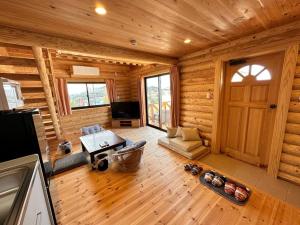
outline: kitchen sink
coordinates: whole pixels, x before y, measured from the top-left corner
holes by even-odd
[[[13,207],[16,202],[17,197],[21,191],[24,184],[24,182],[26,178],[29,174],[30,169],[26,167],[18,167],[12,169],[8,171],[0,171],[0,225],[4,224],[10,215],[12,207]]]

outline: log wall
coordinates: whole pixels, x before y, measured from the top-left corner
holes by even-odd
[[[99,124],[104,127],[110,127],[111,125],[111,112],[110,107],[98,107],[96,108],[73,110],[72,115],[61,117],[61,125],[62,133],[65,139],[72,141],[73,144],[77,144],[80,143],[79,137],[81,136],[81,128],[87,126],[93,125],[95,124]]]
[[[138,100],[138,90],[137,86],[139,78],[142,77],[152,76],[165,73],[168,73],[170,69],[170,66],[166,65],[147,65],[145,66],[140,67],[136,68],[134,68],[129,72],[130,80],[130,84],[129,82],[130,88],[131,100]]]
[[[54,76],[57,78],[65,78],[69,81],[88,82],[86,81],[101,82],[105,82],[105,79],[115,79],[117,97],[118,101],[127,101],[131,99],[131,93],[129,83],[129,71],[132,67],[128,65],[115,64],[109,63],[87,62],[72,60],[61,59],[57,58],[53,58],[53,62]],[[85,109],[72,110],[72,115],[65,116],[61,117],[61,125],[62,133],[64,138],[70,140],[74,143],[79,143],[80,129],[83,127],[92,125],[99,124],[104,127],[108,127],[111,126],[111,111],[109,106],[104,106],[106,107],[101,107]],[[99,67],[100,71],[100,77],[98,78],[86,76],[85,77],[75,76],[71,76],[71,66],[73,65],[92,66]]]
[[[213,61],[210,60],[206,61],[202,61],[197,58],[195,58],[191,60],[184,60],[180,62],[181,74],[180,72],[181,82],[181,102],[180,119],[180,123],[182,126],[199,128],[203,137],[211,141],[212,127],[213,99],[207,99],[207,93],[213,93],[214,89],[214,80],[215,68]]]
[[[296,72],[294,79],[291,97],[290,102],[289,111],[287,120],[283,146],[282,151],[278,176],[284,179],[300,184],[300,53],[298,56]]]
[[[212,116],[213,100],[206,98],[208,92],[213,92],[214,86],[214,65],[212,61],[201,62],[197,59],[182,61],[180,63],[181,106],[180,126],[197,127],[205,138],[209,140],[211,139],[212,125]],[[139,77],[143,77],[166,73],[170,71],[170,66],[160,65],[148,65],[131,71],[130,74],[131,100],[138,100],[137,85]]]

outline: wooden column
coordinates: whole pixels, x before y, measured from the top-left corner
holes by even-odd
[[[278,99],[277,109],[275,118],[274,129],[272,138],[271,143],[271,148],[268,169],[268,174],[276,178],[278,173],[281,155],[286,125],[290,101],[292,89],[296,67],[299,48],[299,44],[292,44],[286,49],[283,66],[280,84]]]
[[[46,99],[51,117],[56,135],[59,141],[61,138],[61,134],[57,115],[51,89],[48,77],[47,72],[46,66],[42,51],[42,48],[34,46],[32,48],[35,59],[40,76],[46,98]]]
[[[49,78],[50,87],[53,93],[52,93],[54,97],[53,97],[56,104],[55,103],[55,108],[57,112],[58,110],[58,92],[57,88],[55,84],[55,78],[54,71],[53,62],[51,54],[48,49],[47,49],[46,53],[49,65],[48,70],[49,68],[49,74],[48,78]],[[59,122],[60,120],[60,115],[58,114]]]
[[[214,90],[213,99],[214,97],[213,108],[212,132],[211,149],[212,153],[220,153],[220,144],[221,124],[221,106],[222,96],[223,80],[224,64],[222,60],[218,58],[215,62],[215,71],[214,86]]]

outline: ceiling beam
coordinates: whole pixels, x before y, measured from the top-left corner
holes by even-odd
[[[99,56],[99,57],[118,60],[127,60],[132,62],[141,63],[149,63],[164,64],[171,65],[176,63],[178,59],[165,56],[156,55],[154,54],[137,51],[116,47],[108,46],[100,43],[92,42],[88,42],[68,39],[39,33],[22,30],[4,26],[0,26],[0,42],[22,45],[27,46],[36,46],[40,47],[53,49],[60,50],[72,51],[82,53],[87,53]]]

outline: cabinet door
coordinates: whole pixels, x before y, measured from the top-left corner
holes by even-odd
[[[29,195],[28,204],[25,210],[24,219],[22,225],[51,225],[50,213],[47,206],[45,194],[44,194],[42,182],[40,174],[38,169],[35,177],[31,191]]]

